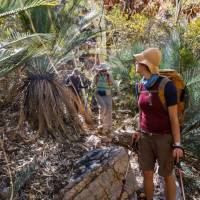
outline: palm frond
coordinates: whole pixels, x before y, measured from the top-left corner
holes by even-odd
[[[54,29],[56,22],[56,13],[53,7],[43,6],[41,7],[33,8],[28,10],[28,11],[21,13],[20,14],[20,19],[23,25],[26,29],[26,30],[30,30],[30,32],[39,33],[49,33]]]
[[[200,66],[199,66],[192,68],[188,70],[183,73],[183,77],[187,87],[189,95],[189,105],[188,109],[189,113],[193,112],[196,108],[200,106],[200,92],[199,94],[200,86],[200,70]]]
[[[87,41],[97,37],[102,31],[101,31],[98,29],[89,30],[85,30],[81,32],[79,31],[78,26],[72,26],[71,29],[66,32],[66,36],[63,38],[64,37],[60,37],[56,45],[55,46],[54,52],[55,52],[54,56],[56,57],[57,63],[64,57],[77,47],[81,46],[83,44]],[[58,52],[59,49],[59,54]]]
[[[74,20],[72,16],[74,16],[74,17],[78,15],[77,10],[77,9],[79,6],[82,0],[69,0],[64,9],[64,10],[67,14],[66,17],[68,20],[70,26],[74,21]]]
[[[43,55],[39,55],[35,56],[26,63],[28,73],[30,77],[33,76],[37,76],[39,77],[44,76],[48,77],[49,76],[51,77],[55,75],[55,73],[52,61],[51,62],[50,57],[44,54]]]
[[[129,69],[124,67],[125,66],[120,65],[122,66],[117,65],[119,66],[114,65],[116,66],[111,67],[111,72],[114,79],[123,81],[124,80],[129,80],[130,76],[129,78]]]
[[[77,23],[79,21],[78,16],[80,16],[80,11],[79,13],[78,9],[82,0],[69,0],[65,5],[62,10],[61,9],[58,15],[58,18],[57,23],[59,27],[60,31],[60,35],[65,35],[65,30],[68,30],[72,25]],[[64,26],[65,28],[62,27]],[[63,30],[64,32],[61,31]]]
[[[0,77],[2,77],[6,75],[18,67],[19,67],[22,62],[26,57],[28,52],[27,49],[21,48],[14,52],[3,50],[0,53]]]
[[[111,69],[113,77],[119,80],[126,81],[130,80],[130,73],[131,67],[129,67],[133,64],[134,54],[140,53],[143,49],[144,51],[144,47],[141,42],[137,42],[135,43],[134,43],[128,47],[127,46],[125,47],[114,55],[115,56],[110,57],[109,62],[111,66]]]
[[[35,43],[41,43],[43,41],[44,43],[45,39],[47,41],[53,40],[54,38],[53,34],[49,34],[35,33],[36,34],[22,33],[14,32],[10,37],[5,40],[4,41],[5,44],[0,47],[0,49],[2,49],[17,45],[25,45],[25,43],[29,45]]]
[[[30,9],[42,6],[53,6],[57,5],[57,1],[53,0],[52,1],[42,0],[29,0],[22,2],[24,1],[18,2],[20,1],[10,0],[0,0],[1,9],[0,10],[0,18],[5,17],[12,15],[18,14],[18,13],[29,10]]]
[[[180,45],[178,41],[171,41],[162,49],[163,55],[163,60],[162,58],[161,68],[169,68],[177,70],[179,73],[180,71],[180,67],[179,69],[180,63]]]
[[[189,131],[195,128],[195,127],[199,127],[200,123],[200,113],[197,109],[195,112],[193,110],[193,116],[185,121],[184,126],[182,132],[183,135],[187,136]]]
[[[200,112],[196,110],[193,110],[192,117],[190,117],[185,123],[182,132],[182,137],[184,145],[187,151],[188,152],[192,153],[194,155],[199,158],[199,154],[200,148],[199,150],[199,145],[200,139],[199,141],[200,135],[200,116]]]
[[[77,32],[77,34],[75,34],[70,40],[70,38],[68,35],[66,39],[67,39],[64,45],[64,47],[67,49],[64,52],[64,54],[66,54],[70,52],[70,51],[78,46],[79,46],[87,41],[92,39],[96,37],[98,37],[96,36],[102,32],[102,31],[98,29],[92,29],[94,30],[90,30],[81,32]]]
[[[191,87],[191,88],[195,86],[195,85],[200,83],[200,73],[199,75],[200,69],[196,70],[195,69],[191,70],[193,71],[192,75],[193,74],[190,78],[191,79],[185,79],[187,78],[183,79],[186,80],[187,87]]]
[[[134,42],[132,45],[131,52],[132,50],[132,55],[135,54],[142,52],[144,49],[144,45],[140,42]]]
[[[85,29],[90,28],[91,24],[91,22],[97,19],[100,15],[100,13],[96,13],[95,11],[92,11],[90,12],[84,16],[82,16],[79,23],[78,22],[80,29],[80,30],[84,30]]]

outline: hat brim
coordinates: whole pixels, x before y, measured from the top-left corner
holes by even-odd
[[[159,72],[159,67],[154,65],[151,63],[146,59],[145,59],[143,54],[141,53],[139,54],[134,54],[134,56],[135,58],[138,63],[146,65],[151,73],[152,74],[158,74]]]

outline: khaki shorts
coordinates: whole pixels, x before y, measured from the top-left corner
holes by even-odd
[[[156,160],[158,161],[159,169],[158,174],[164,177],[171,175],[174,167],[174,161],[172,153],[172,148],[171,146],[173,141],[172,136],[173,135],[167,134],[154,134],[150,135],[146,133],[141,133],[141,137],[139,141],[139,161],[142,171],[147,171],[151,170],[154,171]]]

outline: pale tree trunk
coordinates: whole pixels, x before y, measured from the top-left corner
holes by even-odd
[[[176,3],[176,8],[175,19],[176,25],[178,22],[181,10],[182,4],[181,5],[181,0],[177,0],[175,1]]]
[[[106,33],[107,32],[102,30],[105,30],[106,29],[106,25],[105,14],[104,4],[103,0],[89,0],[92,10],[94,10],[99,13],[100,13],[100,17],[96,20],[94,22],[94,26],[101,29],[100,30],[104,31],[101,33],[101,34],[96,40],[96,52],[98,55],[98,59],[97,63],[100,62],[100,63],[105,62],[105,61],[107,58],[107,52],[106,43],[107,39],[106,37]]]

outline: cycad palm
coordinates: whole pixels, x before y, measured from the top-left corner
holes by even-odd
[[[38,47],[40,47],[42,42],[43,43],[51,38],[52,40],[53,35],[49,34],[33,33],[35,34],[25,33],[21,33],[17,32],[11,28],[10,29],[9,34],[10,36],[6,38],[2,35],[1,34],[0,44],[1,42],[0,49],[1,52],[0,57],[1,62],[0,65],[0,77],[4,76],[9,73],[14,69],[22,65],[24,61],[28,59],[29,57],[35,53],[35,48],[37,52],[38,51]],[[14,0],[9,1],[7,0],[0,0],[0,18],[6,20],[7,17],[10,20],[16,19],[13,16],[17,14],[21,15],[22,14],[26,11],[43,6],[44,7],[52,7],[56,5],[55,2],[57,1],[51,1],[51,2],[44,0],[22,0],[18,1]],[[5,58],[5,51],[6,53],[6,57],[9,58],[9,64]],[[8,30],[3,28],[2,32],[8,32]],[[8,17],[12,17],[11,19]],[[21,62],[18,61],[21,60]]]
[[[65,88],[59,80],[58,75],[57,68],[63,59],[70,60],[74,54],[73,50],[89,39],[94,38],[100,30],[92,29],[88,26],[94,18],[94,14],[86,19],[83,18],[80,24],[78,11],[76,10],[80,1],[78,0],[72,0],[67,2],[71,5],[63,8],[67,14],[63,15],[64,21],[60,20],[56,32],[52,35],[55,35],[49,41],[44,44],[44,40],[38,35],[39,43],[42,48],[40,51],[31,51],[32,55],[30,59],[26,59],[24,63],[26,73],[26,77],[24,85],[21,89],[23,96],[22,94],[21,124],[24,120],[28,120],[34,129],[39,129],[40,132],[50,132],[55,137],[59,139],[63,142],[69,142],[76,139],[80,132],[80,126],[75,109],[74,103],[80,104],[78,100],[69,89]],[[35,50],[32,41],[29,45]],[[38,43],[36,43],[36,47],[38,48]],[[35,57],[33,53],[33,52],[35,52]]]
[[[72,141],[76,139],[80,131],[80,126],[74,106],[74,102],[78,104],[78,101],[71,90],[60,83],[56,77],[56,74],[53,66],[52,59],[51,61],[47,55],[42,55],[31,59],[26,63],[27,69],[27,77],[22,88],[22,103],[21,118],[20,123],[27,119],[34,129],[39,130],[39,133],[47,132],[53,135],[57,139],[62,142],[66,142]]]

